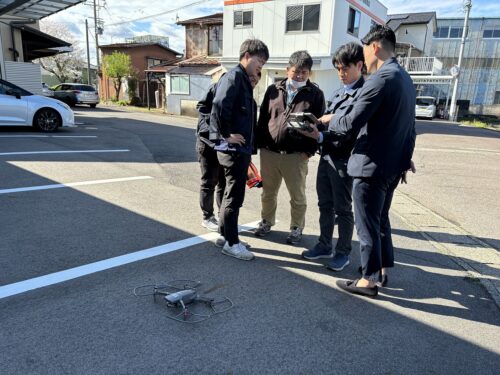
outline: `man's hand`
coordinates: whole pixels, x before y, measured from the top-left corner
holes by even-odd
[[[328,115],[324,115],[318,119],[319,122],[323,124],[328,125],[334,115],[335,114],[326,114]]]
[[[407,184],[407,172],[410,171],[413,173],[416,173],[416,168],[414,163],[411,159],[411,165],[409,170],[403,172],[401,176],[401,183]]]
[[[225,138],[226,141],[231,144],[237,144],[241,146],[243,146],[245,143],[245,138],[240,134],[229,134],[231,135],[227,138]]]
[[[308,130],[298,129],[296,131],[304,136],[315,139],[315,140],[319,140],[319,135],[320,133],[315,124],[309,124],[309,125],[312,130]]]

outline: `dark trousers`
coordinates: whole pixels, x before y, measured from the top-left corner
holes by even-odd
[[[203,215],[203,219],[207,219],[214,215],[214,192],[217,206],[220,209],[224,191],[225,185],[224,169],[220,165],[217,156],[217,151],[216,151],[198,138],[197,137],[196,148],[201,171],[200,196],[200,205]]]
[[[226,182],[220,213],[219,222],[219,232],[223,235],[230,246],[239,242],[238,231],[238,222],[239,210],[243,203],[245,194],[246,182],[249,164],[252,155],[238,152],[217,152],[218,159],[220,164],[224,169],[224,173]]]
[[[380,271],[383,266],[385,268],[394,266],[394,251],[392,242],[389,212],[394,192],[399,182],[400,175],[388,177],[354,178],[353,189],[353,194],[355,213],[355,221],[360,247],[363,278],[373,281],[380,281]]]
[[[319,222],[320,226],[320,234],[318,247],[325,250],[331,250],[335,219],[336,214],[338,218],[338,241],[334,250],[340,254],[349,255],[352,248],[352,240],[354,225],[354,221],[352,207],[352,188],[353,180],[347,173],[347,160],[332,159],[334,167],[322,157],[319,163],[317,175],[316,187],[318,198],[318,204],[320,212]]]

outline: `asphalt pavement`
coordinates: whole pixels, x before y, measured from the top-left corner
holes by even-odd
[[[0,295],[8,289],[11,294],[0,299],[0,373],[5,374],[307,374],[311,373],[332,374],[497,374],[500,363],[500,317],[493,290],[487,289],[484,279],[495,287],[498,269],[495,224],[478,233],[472,224],[463,224],[449,215],[454,200],[448,190],[432,187],[433,198],[427,197],[429,187],[418,183],[433,184],[428,172],[437,170],[437,161],[429,168],[427,152],[443,139],[448,142],[447,125],[418,125],[428,136],[417,142],[416,160],[419,172],[410,178],[410,184],[399,189],[391,218],[396,249],[396,266],[389,275],[389,286],[382,289],[376,300],[346,294],[335,286],[335,280],[356,277],[359,263],[358,244],[355,236],[350,266],[338,274],[326,269],[322,263],[302,260],[299,253],[315,244],[319,231],[315,187],[317,156],[309,164],[307,226],[300,246],[285,245],[289,216],[288,194],[282,186],[278,210],[279,222],[268,237],[261,239],[246,231],[241,235],[250,242],[257,259],[248,263],[225,256],[208,239],[214,237],[202,227],[198,199],[199,169],[194,151],[194,119],[118,111],[107,108],[92,110],[78,108],[77,113],[78,128],[61,130],[56,137],[37,138],[41,134],[19,128],[0,129],[0,192],[2,240],[0,244]],[[168,319],[169,308],[163,302],[133,295],[135,286],[161,284],[178,278],[201,281],[200,291],[212,290],[208,296],[231,298],[235,308],[197,324],[186,324]],[[250,189],[241,212],[240,224],[254,223],[260,216],[260,190]],[[480,133],[455,135],[465,144],[484,138],[491,144],[473,149],[495,150],[499,142]],[[492,220],[484,206],[495,205],[486,198],[474,199],[475,221]],[[492,254],[478,263],[459,252],[469,246],[481,255]],[[492,172],[490,163],[474,163],[477,177]],[[445,163],[456,163],[455,175],[463,161],[446,157]],[[489,162],[496,160],[497,154],[483,150]],[[20,289],[25,281],[32,281],[31,290]],[[471,270],[461,263],[465,259],[477,267]],[[482,241],[486,250],[481,252],[475,241]],[[46,151],[41,155],[12,153]],[[448,148],[463,150],[465,146],[458,144]],[[452,152],[470,158],[478,155]],[[449,169],[442,168],[443,179]]]

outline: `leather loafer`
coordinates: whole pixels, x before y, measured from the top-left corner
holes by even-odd
[[[370,297],[376,297],[378,294],[378,287],[376,286],[372,288],[366,287],[360,287],[356,286],[356,285],[359,280],[360,279],[355,279],[357,280],[338,280],[336,283],[338,287],[350,293],[357,294]]]
[[[382,280],[378,282],[377,281],[377,286],[379,287],[383,287],[387,286],[388,282],[388,277],[385,273],[383,276],[382,274]]]

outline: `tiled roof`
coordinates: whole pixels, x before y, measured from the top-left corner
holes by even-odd
[[[220,63],[218,59],[214,57],[203,55],[199,55],[201,56],[196,56],[186,60],[181,61],[176,64],[179,66],[216,66],[220,65]]]
[[[174,53],[177,55],[182,55],[182,54],[160,43],[113,43],[115,44],[101,45],[98,47],[101,49],[108,49],[106,50],[117,48],[137,48],[150,46],[155,45],[160,47],[166,50]]]
[[[201,17],[177,22],[178,25],[199,24],[222,24],[223,22],[223,13],[218,13],[210,15]]]
[[[400,14],[388,15],[388,20],[387,24],[392,30],[396,31],[401,25],[420,24],[426,24],[430,22],[434,19],[434,22],[436,22],[436,12],[423,12],[421,13],[416,13]]]

